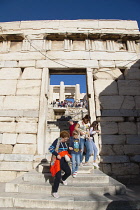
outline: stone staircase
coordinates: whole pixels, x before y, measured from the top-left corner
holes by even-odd
[[[119,195],[123,196],[126,192],[126,189],[124,185],[118,182],[97,169],[95,169],[91,166],[84,166],[79,168],[79,172],[76,178],[73,178],[71,175],[68,179],[68,185],[66,186],[60,184],[59,191],[60,198],[56,199],[51,196],[51,191],[53,180],[49,171],[49,165],[45,163],[46,164],[40,164],[35,170],[31,171],[16,179],[8,183],[6,183],[5,188],[0,194],[0,209],[11,209],[11,210],[24,208],[25,209],[49,209],[53,210],[56,209],[60,210],[64,209],[75,210],[84,210],[86,209],[91,210],[95,210],[99,209],[101,210],[105,210],[112,201],[108,196]]]

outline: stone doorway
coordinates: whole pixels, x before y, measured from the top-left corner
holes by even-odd
[[[39,127],[40,131],[38,137],[38,152],[39,154],[43,154],[47,152],[46,149],[51,144],[53,140],[59,136],[60,130],[64,129],[66,130],[68,129],[68,125],[66,122],[69,120],[63,120],[64,118],[62,117],[61,125],[61,129],[60,129],[60,125],[58,125],[56,119],[50,120],[50,111],[49,107],[50,99],[50,92],[49,88],[50,82],[50,76],[53,75],[85,75],[86,79],[86,89],[88,105],[88,109],[86,115],[87,113],[89,114],[91,118],[91,122],[96,119],[95,112],[95,104],[94,95],[93,82],[93,78],[92,69],[89,68],[85,69],[80,69],[77,68],[73,69],[46,69],[46,81],[44,87],[45,98],[46,99],[42,100],[42,113],[44,113],[44,115],[40,115],[40,120]],[[84,113],[81,113],[81,116],[84,116]],[[53,112],[54,112],[52,108],[51,110]],[[63,110],[63,114],[64,112],[66,110]]]

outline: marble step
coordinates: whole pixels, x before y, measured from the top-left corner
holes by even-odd
[[[109,176],[108,176],[103,173],[98,172],[100,173],[96,174],[94,173],[86,174],[82,173],[78,173],[76,178],[74,178],[71,176],[67,179],[69,183],[73,184],[78,183],[82,184],[89,183],[108,183],[109,181]],[[23,179],[24,181],[29,182],[34,182],[38,183],[38,182],[42,183],[49,182],[47,183],[51,183],[53,182],[53,178],[50,173],[39,173],[35,171],[31,172],[24,174]]]
[[[43,173],[51,171],[50,170],[50,164],[48,163],[44,163],[39,165],[38,166],[36,169],[38,172]],[[95,168],[91,165],[89,166],[80,166],[78,170],[79,173],[91,173],[91,170],[92,172]],[[71,167],[71,162],[70,165]]]
[[[48,196],[45,194],[41,194],[38,192],[37,194],[19,193],[0,193],[0,209],[5,210],[5,208],[12,208],[8,210],[19,209],[26,209],[24,210],[31,209],[48,209],[52,210],[56,209],[60,210],[86,210],[84,209],[91,210],[121,210],[138,210],[140,206],[140,199],[134,200],[130,200],[127,198],[121,195],[122,196],[113,196],[115,197],[109,196],[104,196],[96,195],[96,193],[93,193],[88,196],[80,197],[82,196],[65,196],[61,197],[58,199],[53,198],[52,195]]]
[[[112,195],[121,194],[125,194],[125,187],[120,184],[113,182],[111,184],[111,181],[108,185],[104,183],[98,184],[100,183],[84,184],[82,186],[78,183],[73,185],[74,184],[68,183],[67,187],[62,184],[60,184],[59,188],[59,192],[60,196],[73,196],[77,195],[82,196],[88,196],[92,193],[96,192],[97,195],[101,195],[108,194]],[[36,182],[31,183],[25,182],[21,180],[11,183],[7,183],[5,189],[6,192],[14,192],[25,193],[27,192],[32,194],[33,193],[46,193],[46,195],[50,195],[51,194],[52,186],[48,183],[43,183],[45,184],[39,183],[34,183]]]

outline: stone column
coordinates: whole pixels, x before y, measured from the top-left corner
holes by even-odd
[[[48,68],[43,68],[42,79],[41,89],[40,102],[39,119],[38,125],[37,142],[37,154],[44,154],[45,152],[45,145],[46,131],[45,133],[46,128],[46,124],[48,108],[48,93],[49,77],[49,72]]]
[[[64,82],[62,80],[60,83],[60,91],[59,98],[60,102],[65,100],[65,89]]]
[[[80,86],[81,85],[77,84],[75,86],[75,99],[76,101],[80,101]]]
[[[95,100],[94,95],[93,80],[93,76],[92,69],[88,68],[86,69],[87,75],[87,92],[89,104],[89,114],[91,118],[91,123],[96,120],[95,107]]]
[[[52,101],[53,103],[53,86],[51,85],[49,85],[49,98],[48,101],[50,105]]]

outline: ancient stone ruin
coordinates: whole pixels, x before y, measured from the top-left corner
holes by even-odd
[[[48,152],[48,147],[55,138],[59,136],[60,127],[67,130],[68,126],[67,121],[58,122],[50,118],[53,108],[49,106],[49,101],[51,96],[51,92],[49,88],[50,82],[49,78],[51,74],[82,74],[86,75],[87,81],[87,93],[89,109],[88,111],[91,117],[91,121],[98,120],[100,127],[100,134],[95,137],[99,150],[99,154],[98,159],[101,170],[105,173],[124,183],[135,183],[139,181],[140,169],[140,59],[140,33],[136,21],[120,20],[49,20],[45,21],[32,21],[10,22],[0,23],[0,181],[9,181],[33,169],[45,158],[49,161],[50,155]]]

